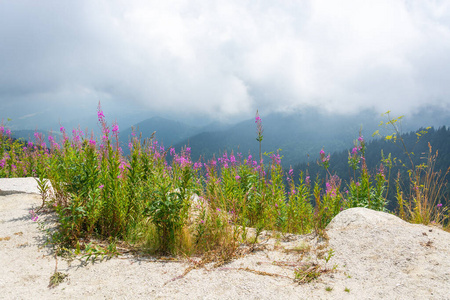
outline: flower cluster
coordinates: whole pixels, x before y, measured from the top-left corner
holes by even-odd
[[[35,222],[37,221],[39,217],[38,216],[35,212],[34,210],[30,210],[29,212],[31,215],[31,220]]]
[[[255,122],[257,125],[257,136],[256,140],[259,142],[261,142],[263,139],[263,132],[262,121],[259,115],[258,110],[255,117]]]
[[[269,157],[272,159],[272,166],[279,166],[281,163],[281,157],[279,153],[277,151],[277,154],[273,154]]]
[[[333,198],[337,196],[338,190],[340,186],[341,182],[341,181],[337,175],[332,175],[326,183],[326,195],[331,197]]]
[[[311,182],[310,177],[311,176],[306,176],[305,181],[306,185],[310,185]]]
[[[289,171],[288,170],[287,181],[290,182],[293,180],[294,175],[294,171],[291,167]]]
[[[382,179],[385,179],[385,169],[383,163],[381,163],[377,173]]]
[[[329,166],[330,157],[329,153],[327,156],[325,153],[324,149],[323,149],[319,152],[320,156],[320,164],[327,170]]]

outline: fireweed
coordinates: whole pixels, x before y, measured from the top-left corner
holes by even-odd
[[[387,204],[384,195],[386,184],[388,181],[385,176],[385,169],[382,163],[380,165],[375,176],[371,175],[367,167],[365,155],[366,147],[364,138],[361,134],[355,143],[351,153],[349,152],[348,164],[352,168],[354,175],[353,179],[349,182],[346,207],[364,207],[376,210],[384,211]],[[357,169],[359,173],[357,177]]]
[[[231,255],[242,241],[248,239],[246,227],[256,227],[255,243],[261,230],[268,230],[304,234],[314,230],[320,233],[337,213],[349,207],[361,206],[384,211],[386,203],[383,195],[391,165],[390,156],[383,160],[373,176],[368,170],[365,161],[365,142],[361,135],[349,155],[349,165],[354,173],[353,179],[341,190],[343,184],[337,176],[330,173],[330,157],[322,148],[319,162],[328,173],[323,183],[318,177],[314,182],[308,174],[301,174],[299,181],[294,183],[294,170],[282,171],[280,153],[269,153],[263,158],[262,154],[255,160],[251,154],[225,153],[206,161],[191,161],[189,146],[178,152],[173,148],[166,149],[152,138],[142,141],[133,132],[127,146],[130,150],[130,156],[124,157],[118,137],[120,132],[118,124],[108,125],[99,104],[97,117],[102,134],[97,140],[92,133],[75,128],[70,136],[64,127],[59,128],[62,135],[59,141],[51,134],[47,145],[41,134],[36,133],[33,143],[13,140],[8,129],[0,124],[0,177],[15,177],[32,176],[49,179],[54,189],[54,196],[47,200],[50,208],[55,209],[59,219],[58,239],[73,246],[92,236],[105,239],[119,239],[152,252],[193,254],[217,251],[224,260]],[[427,203],[430,214],[421,220],[441,222],[447,218],[447,210],[440,198],[432,202],[430,198]],[[418,203],[424,203],[423,197],[403,202],[402,193],[398,192],[398,199],[403,208],[404,215],[410,218],[420,208]],[[257,130],[257,139],[262,150],[263,132],[261,118],[257,112],[255,119]]]

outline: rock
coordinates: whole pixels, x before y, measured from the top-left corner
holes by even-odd
[[[393,225],[400,226],[404,225],[408,223],[393,215],[388,213],[382,212],[360,207],[355,208],[351,208],[343,211],[336,216],[327,226],[327,230],[332,230],[347,229],[357,227],[363,228],[383,225],[387,225],[391,226]]]
[[[39,194],[39,191],[37,187],[37,183],[35,178],[33,177],[28,177],[24,178],[2,178],[0,182],[0,190],[2,194],[6,194],[25,193],[32,193]]]
[[[349,287],[353,295],[364,295],[364,299],[450,299],[450,287],[448,283],[450,279],[450,233],[444,231],[435,227],[408,223],[391,214],[363,208],[351,208],[340,213],[333,219],[327,227],[327,234],[329,238],[329,247],[335,251],[330,263],[339,265],[338,269],[348,277],[345,281],[345,286]]]

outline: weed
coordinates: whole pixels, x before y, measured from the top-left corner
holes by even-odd
[[[96,245],[91,242],[86,245],[85,244],[84,255],[81,257],[86,259],[86,263],[91,258],[93,263],[99,256],[101,261],[106,257],[108,259],[114,256],[118,255],[115,242],[111,242],[107,247],[103,247],[98,245]]]
[[[328,263],[332,256],[333,258],[334,254],[334,250],[333,249],[329,249],[327,253],[327,254],[324,259],[325,259],[326,264]]]
[[[54,272],[52,276],[50,277],[50,281],[48,286],[49,288],[53,288],[57,286],[61,283],[67,278],[68,274],[67,274],[60,272]]]
[[[55,268],[53,273],[50,278],[48,287],[51,288],[55,287],[64,281],[64,279],[69,275],[58,271],[58,263],[57,252],[54,253],[55,263]]]
[[[408,174],[409,188],[406,192],[402,189],[402,179],[399,172],[396,182],[396,193],[399,209],[398,214],[403,219],[415,223],[421,223],[427,225],[431,223],[445,225],[449,222],[448,207],[442,207],[442,202],[445,202],[444,194],[446,187],[446,178],[450,171],[449,167],[442,177],[441,171],[434,170],[436,160],[438,156],[438,150],[434,154],[430,143],[428,143],[428,153],[424,153],[424,158],[425,162],[421,164],[415,164],[413,159],[414,153],[407,146],[400,133],[400,122],[403,117],[391,118],[389,111],[386,114],[388,121],[380,124],[388,126],[393,130],[393,134],[385,136],[385,140],[396,142],[400,140],[400,146],[408,159],[409,169],[403,163],[403,167],[407,169],[406,173]],[[413,147],[418,143],[421,137],[427,133],[429,127],[416,133],[417,137],[416,143]]]
[[[154,193],[154,201],[153,199],[143,213],[150,216],[157,229],[160,239],[160,245],[162,253],[170,253],[174,246],[176,236],[187,218],[187,205],[181,193],[171,191],[172,185],[173,184],[169,183],[166,185],[159,185],[157,189]]]
[[[37,178],[36,179],[38,189],[41,195],[42,200],[42,204],[41,207],[35,212],[37,213],[43,208],[46,202],[50,197],[50,188],[48,179],[45,179],[43,173],[40,173],[40,176]]]
[[[301,243],[297,246],[291,249],[286,249],[285,252],[290,252],[305,253],[309,252],[311,250],[311,246],[306,242],[305,241],[301,241]]]
[[[321,272],[320,265],[316,263],[310,263],[302,266],[296,269],[294,273],[295,275],[295,281],[299,282],[300,283],[308,283],[318,278],[321,274]]]

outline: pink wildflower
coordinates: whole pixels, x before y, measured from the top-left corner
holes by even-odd
[[[311,181],[310,180],[310,176],[306,176],[305,181],[306,184],[309,185]]]
[[[101,122],[105,116],[103,113],[104,112],[100,110],[99,109],[97,114],[98,116],[98,120]]]
[[[32,220],[32,221],[36,222],[38,219],[38,215],[33,211],[35,210],[30,210],[29,213],[31,214]]]

